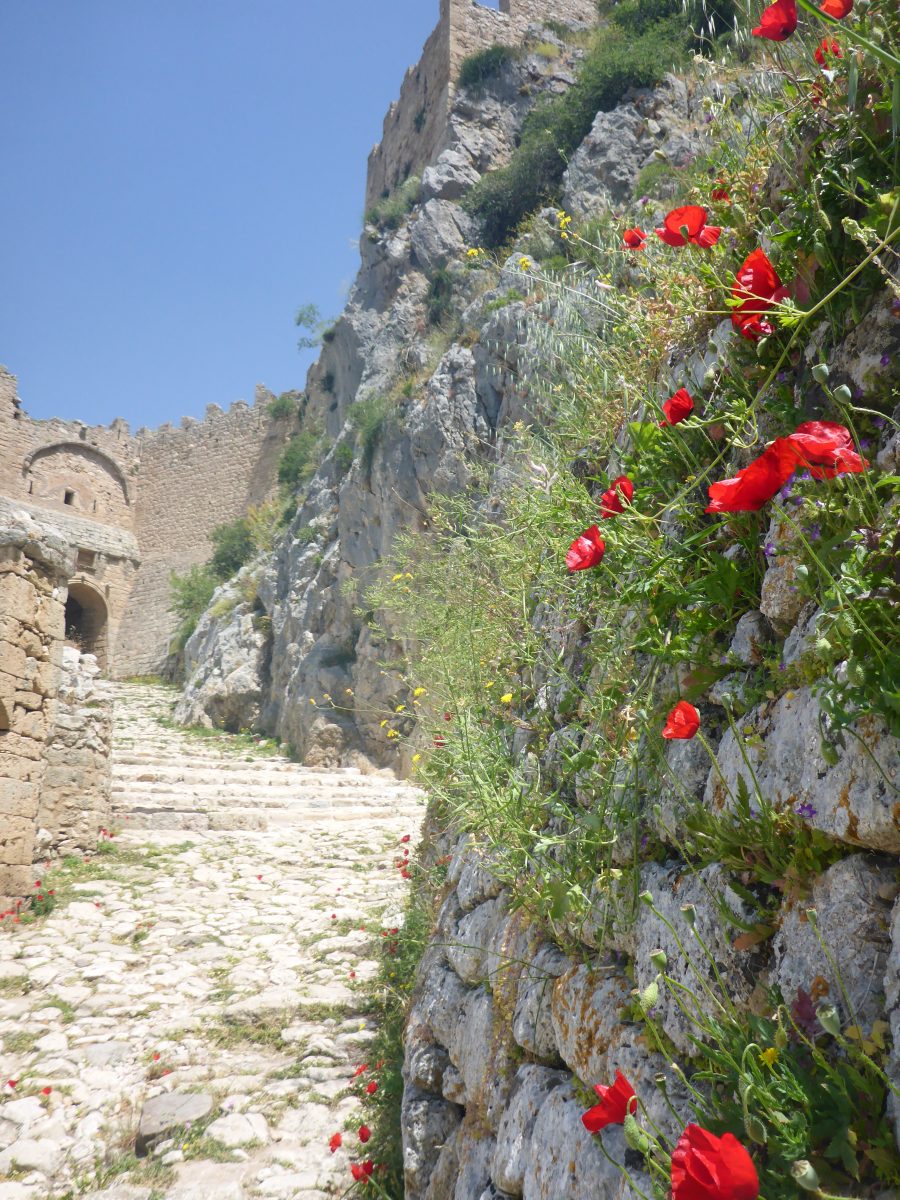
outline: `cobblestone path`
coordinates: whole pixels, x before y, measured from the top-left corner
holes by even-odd
[[[400,836],[416,833],[422,814],[418,793],[390,778],[345,770],[319,773],[245,747],[245,739],[203,739],[163,725],[173,694],[161,688],[117,685],[114,765],[115,839],[89,860],[76,859],[48,878],[58,880],[58,908],[32,923],[0,925],[0,1200],[41,1200],[83,1195],[110,1200],[241,1200],[256,1197],[313,1200],[342,1193],[351,1181],[346,1148],[332,1154],[327,1143],[335,1131],[352,1128],[357,1102],[347,1086],[373,1035],[358,987],[377,970],[373,955],[382,930],[398,924],[405,886],[395,866]],[[344,1134],[345,1147],[360,1147],[355,1132]],[[134,1156],[139,1123],[145,1136]]]

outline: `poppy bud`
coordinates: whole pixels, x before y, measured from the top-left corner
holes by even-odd
[[[642,1154],[646,1154],[650,1147],[649,1139],[643,1131],[634,1116],[629,1113],[625,1117],[623,1124],[625,1140],[628,1146]]]
[[[810,908],[806,910],[807,921],[814,929],[817,928],[818,918],[817,910],[814,908]]]
[[[665,953],[662,949],[657,949],[650,953],[650,960],[653,966],[659,971],[665,971],[667,964],[667,957]]]
[[[812,369],[812,374],[817,383],[823,384],[826,382],[829,376],[829,368],[827,364],[823,363],[818,363]]]
[[[657,981],[653,980],[640,994],[639,999],[642,1011],[646,1013],[650,1011],[657,1004],[659,997],[659,987]]]
[[[686,904],[681,906],[681,912],[688,924],[693,928],[696,923],[696,910],[694,904]]]
[[[841,404],[849,404],[853,398],[850,389],[845,385],[841,385],[833,390],[833,396],[836,401]]]
[[[795,1183],[801,1188],[808,1191],[817,1191],[819,1187],[819,1179],[816,1172],[808,1160],[798,1160],[791,1164],[791,1175]]]
[[[749,1140],[761,1145],[765,1145],[767,1141],[765,1126],[759,1118],[752,1114],[744,1112],[744,1125],[746,1134]]]
[[[834,1037],[839,1037],[841,1033],[841,1024],[838,1012],[834,1006],[830,1004],[826,1004],[817,1008],[816,1015],[819,1023],[825,1031]]]
[[[652,894],[648,889],[639,894],[639,898],[645,905],[652,906],[653,902],[653,898]]]

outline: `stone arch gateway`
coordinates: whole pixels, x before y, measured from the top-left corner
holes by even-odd
[[[105,599],[99,591],[82,581],[71,581],[68,587],[68,596],[65,606],[65,640],[73,644],[84,653],[95,654],[101,668],[105,669],[107,665],[108,607]]]

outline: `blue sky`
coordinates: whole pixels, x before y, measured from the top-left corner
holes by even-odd
[[[356,271],[367,153],[379,135],[384,114],[438,16],[438,0],[335,0],[322,4],[306,0],[1,0],[0,155],[4,171],[0,197],[0,361],[19,377],[19,392],[30,415],[76,417],[93,424],[124,416],[134,428],[201,415],[206,405],[251,398],[257,381],[277,392],[302,385],[310,356],[297,352],[293,315],[302,302],[315,301],[326,316],[337,314]]]

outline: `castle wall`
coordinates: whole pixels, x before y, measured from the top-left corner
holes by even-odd
[[[274,493],[278,461],[288,433],[284,421],[273,421],[268,412],[269,395],[262,388],[253,407],[239,400],[227,412],[212,404],[201,422],[187,417],[179,427],[165,426],[131,435],[126,422],[117,419],[109,426],[88,426],[78,421],[33,420],[20,408],[14,377],[0,367],[0,520],[23,511],[39,522],[52,522],[78,553],[69,579],[71,598],[82,601],[91,618],[86,624],[90,642],[80,647],[96,654],[102,668],[117,677],[157,671],[166,659],[167,644],[177,621],[170,612],[170,574],[208,560],[211,548],[209,536],[215,526],[236,519]],[[91,637],[94,624],[104,624],[101,637]]]
[[[207,561],[211,552],[210,534],[217,525],[239,518],[272,495],[277,481],[277,465],[286,437],[282,422],[273,421],[268,412],[268,394],[262,391],[253,407],[241,401],[224,411],[211,404],[203,421],[185,420],[180,427],[164,426],[155,431],[138,431],[140,466],[136,530],[142,560],[113,650],[116,676],[156,672],[164,662],[168,642],[178,621],[170,611],[170,574]]]
[[[366,211],[411,175],[417,174],[439,154],[455,83],[464,58],[493,44],[520,45],[529,26],[551,18],[571,24],[592,23],[596,20],[595,0],[501,0],[500,10],[488,9],[470,0],[441,0],[439,23],[426,42],[419,63],[407,71],[398,100],[392,104],[385,119],[381,141],[370,153],[366,192]]]

